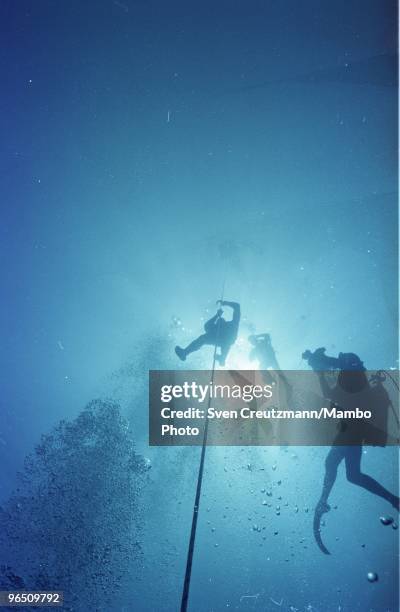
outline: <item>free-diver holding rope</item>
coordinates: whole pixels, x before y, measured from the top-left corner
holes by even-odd
[[[190,534],[187,558],[180,611],[185,612],[187,611],[190,587],[193,558],[196,535],[199,509],[204,469],[208,430],[208,419],[206,419],[205,424],[200,459],[195,498],[193,510],[191,530]],[[214,377],[216,360],[217,346],[219,327],[218,327],[213,357],[213,361],[211,373],[211,385],[214,381]],[[225,281],[224,279],[221,295],[221,301],[223,301],[225,286]],[[208,408],[210,408],[211,396],[209,396],[208,403]]]

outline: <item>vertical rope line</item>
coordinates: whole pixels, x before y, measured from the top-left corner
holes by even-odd
[[[205,457],[208,432],[208,418],[206,418],[203,437],[200,459],[195,498],[193,510],[192,521],[189,543],[186,566],[180,610],[183,612],[187,611],[190,587],[194,550],[201,493],[204,470]],[[215,346],[214,350],[212,367],[210,384],[212,385],[214,381],[215,368],[219,328],[217,328],[217,333]],[[225,281],[224,279],[221,295],[221,301],[224,299]],[[207,410],[207,415],[210,407],[211,399],[211,394],[209,394]]]

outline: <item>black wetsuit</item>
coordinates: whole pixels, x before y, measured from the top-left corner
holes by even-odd
[[[342,421],[340,430],[336,436],[335,443],[331,448],[325,460],[325,474],[321,496],[316,508],[314,518],[314,535],[319,547],[325,554],[329,554],[321,539],[320,526],[322,515],[330,510],[328,499],[337,477],[338,468],[341,462],[345,461],[346,477],[350,483],[357,485],[386,500],[394,507],[399,509],[399,498],[384,487],[375,479],[361,471],[362,447],[363,442],[368,438],[369,425],[358,422],[352,419]],[[340,408],[349,409],[354,409],[354,405],[349,407],[348,402],[351,396],[339,383],[341,375],[364,377],[364,387],[359,390],[369,396],[369,400],[373,406],[378,406],[382,414],[382,423],[379,430],[382,437],[375,444],[381,446],[386,446],[386,425],[388,408],[390,401],[387,393],[382,385],[370,386],[364,372],[340,372],[338,382],[334,388],[330,388],[322,372],[320,376],[320,382],[324,397],[330,400]],[[376,430],[373,439],[377,440]]]
[[[232,307],[233,312],[232,321],[227,321],[222,317],[220,311],[205,323],[204,328],[205,333],[200,336],[189,344],[186,348],[176,347],[175,350],[180,359],[185,360],[188,355],[198,350],[205,345],[211,345],[220,348],[220,355],[216,356],[221,365],[224,365],[227,356],[231,346],[233,345],[237,338],[240,319],[240,306],[237,302],[222,301],[220,305]]]

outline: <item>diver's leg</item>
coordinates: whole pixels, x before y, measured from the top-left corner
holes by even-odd
[[[226,345],[228,346],[221,346],[219,355],[216,355],[216,359],[219,363],[222,366],[226,365],[225,364],[226,359],[230,349],[230,345]]]
[[[327,511],[329,510],[328,499],[331,491],[336,480],[338,467],[345,455],[345,447],[339,446],[332,446],[325,461],[325,473],[323,487],[319,503],[320,504],[327,507]]]
[[[338,467],[344,456],[344,452],[343,447],[337,446],[332,446],[325,461],[325,474],[322,493],[319,501],[315,509],[313,520],[313,531],[316,542],[320,549],[325,554],[330,554],[322,540],[321,533],[321,523],[323,515],[330,510],[330,506],[328,504],[329,495],[336,480]]]
[[[348,481],[361,487],[386,500],[399,511],[399,498],[383,487],[380,483],[370,476],[361,472],[361,468],[362,446],[352,446],[347,448],[345,460],[346,464],[346,474]]]
[[[191,342],[186,348],[182,348],[178,346],[175,347],[175,351],[179,358],[184,361],[189,354],[198,350],[203,346],[207,344],[213,344],[212,338],[207,334],[203,334],[196,339]]]

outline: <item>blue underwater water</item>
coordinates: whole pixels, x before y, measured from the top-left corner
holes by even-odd
[[[0,248],[2,264],[1,336],[2,340],[0,443],[0,586],[4,589],[63,589],[67,609],[146,612],[179,610],[200,454],[200,447],[162,448],[148,446],[148,370],[183,368],[173,350],[198,336],[221,294],[241,303],[242,316],[239,334],[225,367],[251,370],[249,334],[269,332],[281,369],[307,369],[301,353],[325,345],[328,354],[357,352],[368,369],[398,369],[397,57],[397,6],[393,0],[286,0],[221,0],[194,2],[143,0],[52,1],[4,0],[1,4],[1,201]],[[246,611],[289,612],[398,612],[398,530],[382,524],[379,516],[399,516],[387,502],[348,482],[341,465],[322,532],[331,555],[323,555],[313,539],[312,516],[321,491],[327,447],[208,447],[206,457],[188,609],[192,612]],[[398,496],[398,447],[364,447],[362,469]],[[208,370],[212,363],[212,346],[188,357],[185,367]],[[377,572],[378,581],[368,582],[367,572]]]

